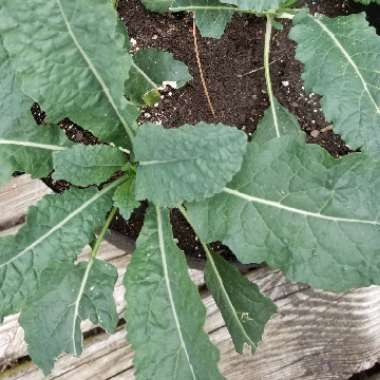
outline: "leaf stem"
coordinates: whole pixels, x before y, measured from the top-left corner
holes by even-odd
[[[203,88],[204,93],[207,99],[208,105],[209,108],[214,118],[216,118],[216,113],[210,96],[205,78],[202,66],[197,36],[196,17],[195,13],[193,13],[193,33],[194,49],[199,72],[201,81]]]
[[[266,84],[270,105],[272,111],[273,121],[277,137],[280,137],[280,131],[277,113],[276,110],[274,98],[271,78],[270,69],[270,55],[272,32],[273,27],[272,24],[272,18],[269,14],[265,17],[267,18],[265,38],[264,55],[264,65]]]
[[[101,245],[104,239],[108,229],[112,221],[115,216],[117,211],[117,207],[113,207],[107,218],[105,223],[102,228],[96,240],[91,253],[91,260],[95,259],[97,255]]]

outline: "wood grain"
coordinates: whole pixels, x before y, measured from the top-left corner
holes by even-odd
[[[22,222],[28,208],[32,205],[36,204],[43,196],[51,191],[42,181],[34,180],[28,175],[23,175],[14,178],[10,183],[0,188],[0,230],[7,229]]]
[[[247,273],[248,279],[258,284],[262,291],[278,305],[278,312],[268,324],[265,330],[263,341],[254,355],[240,355],[235,352],[231,340],[215,303],[204,287],[201,293],[207,311],[207,320],[205,328],[214,344],[218,346],[221,353],[220,369],[228,380],[332,380],[346,380],[353,374],[372,367],[380,358],[380,287],[373,287],[360,289],[342,294],[335,294],[311,289],[307,286],[289,283],[278,271],[263,268]],[[60,379],[133,380],[133,354],[126,338],[125,326],[121,325],[116,333],[110,336],[93,329],[92,324],[85,322],[82,328],[90,334],[85,340],[85,349],[80,359],[63,354],[57,362],[53,374],[46,379]],[[17,322],[17,316],[10,316],[0,328],[0,363],[6,363],[27,354],[22,331]],[[117,234],[112,234],[102,246],[101,256],[116,265],[121,278],[129,262],[133,244]],[[15,380],[41,380],[46,378],[30,361],[26,361],[0,374],[0,379]],[[122,315],[124,308],[123,289],[120,278],[114,293],[118,311]],[[203,276],[201,272],[192,270],[190,274],[199,287],[203,283]],[[26,201],[16,203],[24,205],[17,208],[22,221],[22,214],[28,206]],[[5,209],[13,203],[6,203],[0,191],[0,205]],[[33,200],[33,196],[24,189],[26,199]],[[29,181],[32,193],[37,185]],[[88,253],[87,247],[81,255],[82,260]],[[1,218],[2,223],[9,225],[6,218]],[[8,199],[18,199],[11,194]],[[10,225],[16,221],[12,216]],[[34,201],[39,197],[34,195]]]
[[[371,367],[380,357],[380,289],[376,287],[358,290],[345,294],[334,294],[312,290],[308,287],[292,284],[286,281],[280,273],[264,268],[248,274],[249,279],[256,282],[264,292],[274,300],[279,308],[279,312],[269,323],[266,328],[263,341],[254,355],[240,355],[235,352],[231,341],[214,301],[207,292],[202,292],[203,300],[207,310],[207,322],[205,327],[213,343],[217,345],[221,352],[220,368],[227,379],[232,380],[284,380],[303,379],[308,380],[347,379],[354,373]],[[65,355],[58,360],[53,375],[47,379],[96,379],[133,380],[133,354],[125,336],[124,326],[121,326],[117,333],[111,336],[100,334],[85,341],[85,351],[79,359]],[[31,363],[6,374],[8,380],[43,380],[43,375]]]

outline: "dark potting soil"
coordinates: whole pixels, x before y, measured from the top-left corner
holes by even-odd
[[[158,106],[145,108],[139,121],[161,122],[166,128],[176,128],[186,123],[194,124],[200,121],[219,122],[235,126],[252,136],[264,112],[269,106],[266,90],[263,66],[263,56],[265,25],[265,19],[249,16],[234,16],[223,37],[218,40],[198,37],[199,47],[203,69],[216,114],[216,119],[210,113],[200,80],[193,46],[192,27],[193,22],[191,16],[184,13],[172,15],[160,15],[146,11],[139,0],[120,0],[118,9],[121,19],[126,24],[130,37],[134,40],[135,48],[154,47],[169,51],[178,59],[187,64],[193,77],[192,81],[179,91],[168,88],[162,92],[162,98]],[[301,127],[305,132],[309,143],[319,144],[335,157],[348,154],[350,150],[338,135],[333,133],[321,110],[318,95],[305,93],[301,76],[303,65],[295,59],[295,44],[287,38],[291,23],[284,20],[284,30],[274,32],[272,41],[271,71],[274,93],[281,103],[297,116]],[[380,28],[380,6],[365,8],[351,1],[337,0],[326,0],[322,1],[300,1],[300,5],[307,4],[313,12],[318,12],[332,17],[354,13],[367,8],[369,15],[369,19]],[[171,215],[174,234],[180,246],[188,256],[201,259],[204,253],[192,230],[177,210],[172,210]],[[146,206],[144,203],[141,208],[135,211],[130,221],[126,222],[119,216],[114,220],[112,228],[136,240],[142,226]],[[96,139],[66,119],[61,125],[75,141],[90,143],[97,143]],[[235,259],[227,248],[216,242],[213,248],[228,258]],[[66,188],[67,184],[56,184],[48,183],[59,190]]]

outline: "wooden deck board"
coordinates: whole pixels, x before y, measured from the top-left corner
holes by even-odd
[[[328,380],[332,379],[343,380],[347,379],[354,373],[370,368],[380,357],[380,287],[360,289],[342,294],[335,294],[313,290],[306,286],[289,283],[278,271],[262,268],[249,273],[248,278],[256,283],[266,295],[272,298],[279,308],[278,312],[266,327],[263,341],[254,355],[240,355],[235,352],[230,338],[219,312],[212,298],[204,288],[201,294],[208,313],[205,328],[213,342],[217,345],[221,352],[220,368],[228,380]],[[73,379],[122,380],[133,380],[133,354],[127,340],[124,326],[120,326],[117,332],[109,337],[103,333],[85,338],[85,350],[79,359],[64,354],[58,361],[53,373],[48,379],[69,380]],[[128,264],[133,244],[117,234],[112,234],[103,245],[101,256],[117,266],[120,277],[114,294],[120,316],[125,308],[121,278]],[[0,328],[0,365],[26,355],[26,350],[22,330],[17,323],[17,316],[9,316]],[[26,362],[0,374],[0,379],[15,380],[41,380],[45,378],[39,370],[30,362]],[[30,180],[32,197],[24,187],[25,201],[20,203],[20,198],[8,194],[8,199],[16,199],[18,216],[20,221],[28,206],[38,200],[43,191],[34,192],[38,186]],[[199,286],[203,284],[202,272],[191,270],[191,276]],[[5,209],[11,205],[0,192],[0,205]],[[10,223],[4,216],[0,222],[7,226],[14,225],[16,220],[13,216]],[[85,331],[90,331],[93,327],[89,322],[83,325]],[[81,255],[82,260],[88,253],[88,247]]]

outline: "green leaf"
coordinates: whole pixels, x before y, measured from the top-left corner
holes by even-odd
[[[156,12],[163,13],[168,11],[171,4],[172,4],[173,0],[142,0],[142,2],[147,9],[151,11]]]
[[[223,379],[218,370],[217,363],[219,355],[215,347],[211,345],[207,335],[203,330],[206,312],[201,300],[197,289],[189,277],[185,257],[174,243],[169,218],[169,211],[151,208],[148,213],[134,253],[125,278],[127,309],[128,339],[132,346],[135,353],[134,361],[137,379],[193,380],[198,379],[216,380]]]
[[[380,166],[378,161],[371,160],[362,154],[354,154],[336,161],[318,146],[305,144],[290,136],[284,136],[262,144],[250,144],[241,170],[219,195],[200,203],[187,205],[189,217],[202,239],[207,242],[220,241],[229,246],[242,263],[268,263],[271,267],[280,268],[290,280],[309,284],[313,287],[338,291],[380,283],[380,220]]]
[[[265,111],[264,116],[260,122],[256,131],[254,135],[254,141],[257,143],[264,143],[274,138],[279,137],[284,135],[288,135],[299,136],[301,139],[304,135],[296,118],[293,114],[292,114],[277,101],[277,99],[273,98],[273,104]]]
[[[125,37],[120,31],[118,16],[110,1],[98,0],[57,0],[53,1],[33,0],[26,2],[22,0],[3,0],[0,9],[0,30],[5,46],[22,81],[22,90],[31,98],[38,102],[47,113],[51,122],[57,122],[66,117],[92,132],[103,141],[117,141],[119,146],[129,143],[125,132],[131,130],[131,126],[138,114],[137,108],[124,98],[124,83],[128,76],[133,61],[125,48]],[[100,28],[98,20],[102,20]]]
[[[56,180],[65,180],[74,185],[81,186],[86,186],[103,183],[111,177],[116,172],[122,169],[127,161],[127,155],[115,147],[104,145],[76,145],[69,149],[54,153],[53,158],[55,172],[52,177]]]
[[[86,245],[93,239],[95,230],[103,224],[106,214],[112,206],[112,190],[121,182],[117,181],[100,191],[92,188],[86,189],[71,189],[61,194],[47,195],[36,206],[29,209],[26,222],[16,235],[6,236],[0,239],[0,292],[2,296],[0,304],[0,320],[7,315],[17,312],[20,308],[35,291],[42,271],[53,263],[72,262]]]
[[[148,123],[140,127],[136,136],[134,146],[135,157],[139,164],[137,169],[136,190],[136,200],[142,200],[147,199],[161,206],[174,206],[183,201],[199,200],[213,195],[221,191],[225,185],[241,167],[243,156],[246,150],[247,140],[246,135],[237,129],[220,124],[207,124],[202,122],[194,126],[186,125],[177,129],[165,129],[161,126]]]
[[[0,186],[5,184],[10,180],[12,175],[12,171],[11,166],[7,163],[1,163],[0,161]]]
[[[259,13],[264,13],[270,11],[275,11],[279,9],[283,4],[287,2],[286,0],[221,0],[221,2],[227,4],[234,5],[241,9],[246,10],[251,10],[255,11]]]
[[[193,12],[195,16],[197,26],[202,36],[205,37],[220,38],[223,34],[227,25],[230,21],[234,12],[234,7],[223,4],[217,0],[175,0],[170,8],[170,12],[180,12],[184,11]]]
[[[28,345],[28,351],[34,363],[40,367],[46,376],[51,372],[55,360],[60,353],[71,353],[79,357],[82,351],[82,337],[80,323],[88,319],[95,324],[104,328],[107,332],[112,333],[116,328],[118,317],[113,296],[114,285],[117,279],[117,269],[110,264],[97,260],[92,260],[88,263],[81,263],[77,265],[70,263],[57,264],[44,270],[41,276],[39,287],[28,304],[21,312],[20,323],[25,332],[25,339]]]
[[[368,5],[372,3],[376,4],[380,4],[380,0],[354,0],[355,2],[360,3],[366,5]]]
[[[380,66],[379,62],[380,48],[380,37],[376,34],[375,29],[369,26],[364,13],[340,17],[332,19],[319,15],[313,16],[307,13],[302,12],[293,19],[294,26],[290,34],[291,38],[297,42],[296,58],[305,64],[305,71],[302,77],[305,83],[305,89],[313,91],[323,96],[321,104],[327,119],[334,124],[334,131],[340,134],[349,146],[353,149],[361,148],[375,157],[379,157],[380,149]]]
[[[261,339],[265,326],[268,321],[276,311],[276,307],[271,300],[262,295],[259,288],[242,275],[235,267],[230,264],[219,255],[212,253],[207,262],[205,269],[205,278],[207,286],[216,302],[221,312],[233,340],[236,351],[242,354],[248,346],[253,353]]]
[[[71,144],[63,132],[58,126],[48,125],[38,126],[32,117],[31,108],[33,101],[22,93],[21,91],[8,55],[5,50],[1,38],[0,41],[0,70],[2,74],[0,77],[0,161],[12,171],[20,171],[29,173],[34,177],[43,177],[48,175],[52,169],[52,152],[63,149]]]
[[[186,65],[180,61],[174,59],[172,54],[152,48],[146,48],[138,51],[133,57],[134,63],[130,72],[130,76],[126,83],[126,93],[131,100],[137,103],[144,103],[151,105],[160,100],[160,94],[158,90],[165,87],[165,82],[169,82],[172,87],[177,89],[183,86],[192,79],[190,74]],[[152,91],[156,96],[146,97],[146,94],[152,94]]]
[[[127,220],[130,218],[133,211],[140,206],[140,202],[135,199],[135,177],[132,177],[118,187],[115,192],[113,197],[114,205],[118,208],[120,213],[125,220]]]

